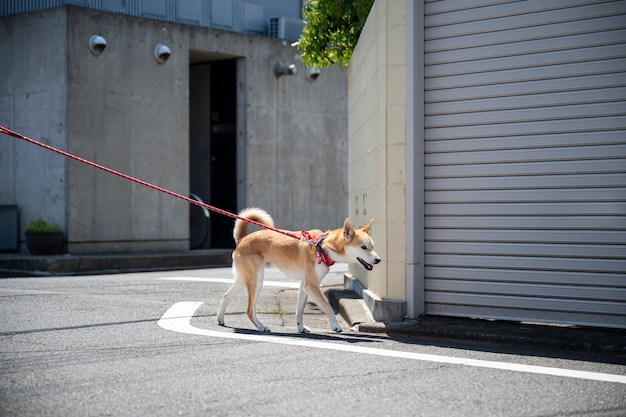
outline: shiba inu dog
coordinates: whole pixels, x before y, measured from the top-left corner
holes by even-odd
[[[293,232],[300,240],[269,230],[261,230],[246,234],[247,222],[240,219],[236,220],[233,231],[236,247],[233,253],[233,270],[235,281],[231,288],[223,296],[217,317],[218,324],[224,325],[224,316],[227,306],[237,294],[246,288],[248,293],[247,315],[261,333],[271,330],[260,322],[256,314],[256,302],[263,284],[264,268],[274,266],[278,268],[288,277],[301,280],[297,303],[296,320],[299,333],[311,332],[303,323],[303,314],[308,296],[325,313],[328,318],[331,329],[337,332],[343,331],[332,308],[319,287],[322,280],[329,270],[329,266],[336,262],[357,263],[370,272],[381,260],[374,250],[374,242],[368,233],[373,220],[361,228],[355,228],[348,217],[341,228],[324,232],[320,230]],[[248,208],[239,213],[240,217],[274,227],[274,221],[266,211],[258,208]]]

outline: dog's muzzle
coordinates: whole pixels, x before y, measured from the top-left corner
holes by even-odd
[[[367,262],[361,258],[359,257],[357,257],[357,259],[362,266],[368,271],[370,271],[373,269],[373,265]],[[381,259],[379,258],[375,258],[374,263],[375,264],[376,264],[380,263]]]

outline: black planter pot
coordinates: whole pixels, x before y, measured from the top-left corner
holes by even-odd
[[[25,232],[25,242],[29,252],[33,255],[50,255],[59,254],[62,252],[63,234],[60,230],[57,232]]]

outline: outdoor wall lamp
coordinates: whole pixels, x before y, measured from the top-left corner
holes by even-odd
[[[320,70],[318,69],[319,68],[306,66],[306,68],[305,75],[308,81],[313,82],[318,78],[320,74]],[[301,54],[297,54],[293,57],[297,60],[302,61],[301,58]],[[293,47],[297,47],[299,44],[299,42],[295,42],[290,45]]]
[[[306,72],[305,74],[307,79],[312,82],[316,80],[318,78],[320,74],[320,70],[314,67],[308,67],[306,68]]]
[[[274,66],[274,73],[276,77],[279,77],[283,75],[293,75],[297,74],[297,68],[295,64],[288,64],[288,65],[276,63]]]
[[[169,47],[165,45],[161,44],[157,44],[155,47],[154,51],[154,55],[156,60],[159,64],[164,64],[169,58],[171,54],[171,51]]]
[[[89,39],[89,48],[91,52],[95,55],[99,55],[103,52],[107,45],[107,43],[106,39],[102,36],[98,34],[93,34]]]

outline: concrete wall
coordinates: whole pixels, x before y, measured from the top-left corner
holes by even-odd
[[[246,58],[246,98],[247,204],[268,208],[280,227],[297,230],[313,228],[328,229],[340,227],[347,214],[347,175],[348,167],[347,114],[347,85],[346,70],[323,70],[315,83],[307,82],[303,75],[275,78],[269,70],[273,65],[277,57],[284,56],[286,62],[296,62],[291,58],[295,52],[292,48],[280,46],[262,60]],[[301,62],[298,69],[304,74],[305,67]]]
[[[306,69],[303,63],[294,58],[298,51],[286,42],[258,36],[241,35],[198,27],[189,27],[189,50],[227,53],[240,58],[241,65],[239,85],[241,100],[245,104],[241,110],[245,122],[241,134],[245,149],[245,202],[239,202],[240,206],[259,206],[269,211],[279,227],[287,229],[319,228],[324,229],[341,227],[347,214],[348,154],[347,125],[347,71],[339,69],[323,69],[315,82],[308,81],[304,75]],[[294,76],[275,77],[273,67],[277,63],[297,64],[299,73]]]
[[[375,0],[349,66],[349,196],[349,211],[356,223],[361,225],[371,218],[375,219],[372,231],[377,251],[384,261],[371,272],[366,272],[355,266],[351,266],[351,273],[367,288],[383,299],[406,300],[406,294],[406,213],[405,113],[406,57],[406,20],[405,1]]]
[[[4,18],[0,22],[1,34],[0,123],[38,139],[43,139],[87,159],[185,195],[189,192],[188,163],[189,129],[188,110],[190,57],[211,59],[228,57],[239,59],[239,135],[242,147],[242,206],[253,205],[265,208],[274,216],[279,227],[294,229],[339,227],[347,213],[347,71],[325,69],[313,84],[304,77],[304,65],[294,59],[296,49],[279,40],[71,7],[66,7]],[[1,175],[0,204],[19,204],[22,215],[20,231],[31,217],[41,215],[64,226],[70,253],[188,250],[189,227],[188,204],[63,158],[7,137],[0,141]],[[103,54],[95,57],[86,46],[92,33],[101,33],[109,43]],[[272,69],[276,62],[298,63],[300,75],[276,78]],[[151,54],[156,43],[166,43],[173,52],[165,65],[158,65]],[[44,166],[43,174],[31,174]],[[44,44],[33,44],[39,38]]]
[[[189,123],[188,118],[188,75],[189,59],[185,49],[186,37],[183,31],[158,21],[129,19],[122,15],[69,8],[67,32],[68,40],[68,151],[100,164],[184,195],[188,194]],[[174,250],[188,250],[189,223],[187,203],[71,160],[68,167],[68,223],[69,251],[77,253]],[[107,39],[107,49],[97,57],[87,49],[87,41],[93,32],[101,34]],[[167,44],[173,52],[171,58],[162,66],[153,57],[154,46],[159,43]]]
[[[12,18],[0,20],[0,114],[0,124],[25,135],[61,149],[67,149],[66,113],[67,109],[67,59],[66,15],[64,10],[57,9],[43,14],[18,15]],[[39,217],[51,223],[58,224],[65,230],[67,226],[66,209],[67,161],[62,157],[23,141],[0,134],[0,204],[18,204],[20,211],[20,230],[23,231],[27,223]]]

